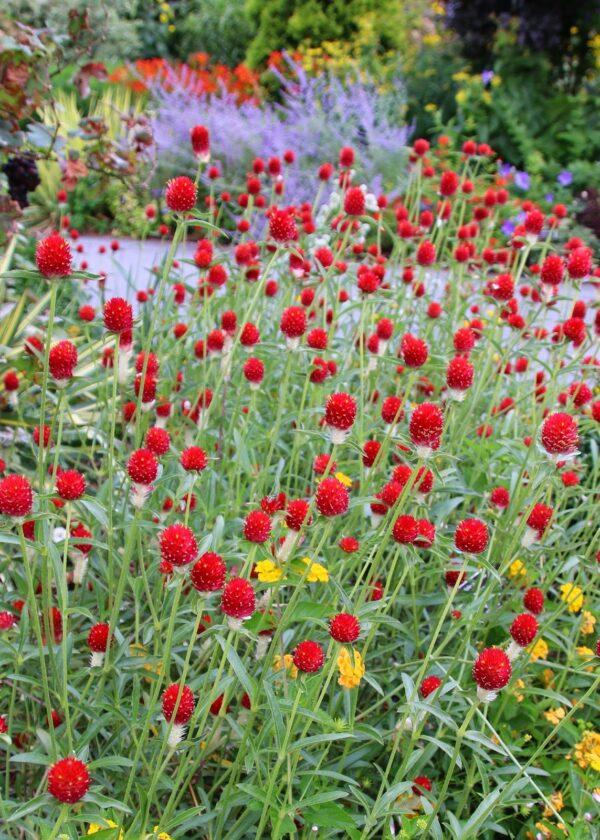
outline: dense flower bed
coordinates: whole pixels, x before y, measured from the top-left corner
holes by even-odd
[[[490,146],[469,140],[457,149],[443,137],[435,148],[419,139],[409,151],[405,190],[392,200],[360,183],[360,155],[348,146],[318,170],[319,187],[311,201],[281,204],[282,173],[301,149],[255,163],[244,194],[212,191],[199,211],[196,182],[183,175],[165,185],[172,244],[163,266],[127,299],[110,291],[117,277],[99,278],[74,270],[74,253],[62,235],[52,233],[37,245],[36,267],[5,272],[3,283],[39,291],[38,300],[16,299],[1,328],[4,351],[1,473],[0,734],[3,836],[177,838],[588,836],[598,818],[600,755],[597,666],[599,431],[597,270],[591,250],[570,234],[566,209],[510,197]],[[196,125],[190,137],[200,176],[211,166],[210,133]],[[178,257],[184,239],[198,237],[193,262]],[[233,241],[219,230],[225,217],[234,223]],[[85,284],[98,292],[100,304],[84,301]]]

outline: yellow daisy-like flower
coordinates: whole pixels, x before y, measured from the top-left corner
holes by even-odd
[[[91,823],[87,831],[87,835],[92,835],[105,830],[109,828],[119,828],[118,824],[113,821],[109,819],[103,819],[101,823]],[[119,840],[123,840],[124,836],[122,829],[119,832]]]
[[[558,725],[562,719],[564,719],[566,712],[563,707],[557,707],[556,709],[552,709],[548,710],[543,713],[545,719],[554,725]]]
[[[335,478],[346,487],[351,488],[353,483],[351,478],[342,472],[339,471],[335,473]]]
[[[466,101],[467,97],[467,91],[463,89],[458,91],[455,95],[455,99],[458,104],[462,104]]]
[[[511,564],[509,568],[509,577],[514,578],[520,576],[526,576],[527,572],[526,567],[520,559],[515,559]]]
[[[588,647],[584,646],[579,646],[575,648],[578,655],[587,659],[593,658],[595,655],[594,651]]]
[[[528,649],[531,661],[534,662],[540,659],[546,659],[548,654],[549,649],[547,644],[541,637]]]
[[[561,792],[557,791],[552,794],[549,798],[549,800],[553,807],[554,811],[549,806],[546,806],[543,813],[543,817],[549,817],[553,816],[555,810],[559,814],[564,807],[563,796]]]
[[[153,833],[157,840],[174,840],[167,832],[160,831],[158,826],[154,826]]]
[[[255,568],[259,581],[263,582],[272,583],[281,579],[283,573],[274,561],[267,559],[258,562],[255,567]]]
[[[581,588],[571,583],[565,583],[560,588],[562,601],[568,604],[568,612],[577,613],[582,609],[584,602],[583,592]]]
[[[365,667],[361,656],[359,652],[353,649],[353,660],[347,648],[342,647],[337,660],[337,664],[340,671],[340,676],[338,679],[338,684],[346,688],[351,689],[358,686],[365,673]]]
[[[469,74],[465,71],[458,71],[452,75],[452,79],[455,81],[465,81],[469,79]]]
[[[600,773],[600,733],[593,731],[588,731],[584,736],[582,740],[575,745],[574,752],[574,758],[582,769],[586,769],[589,767],[595,771]]]
[[[521,679],[517,679],[515,683],[513,692],[516,699],[519,704],[524,700],[524,695],[518,690],[525,687],[525,682]]]
[[[326,568],[322,565],[316,562],[313,562],[310,558],[306,557],[302,558],[302,562],[309,566],[307,577],[308,582],[318,582],[327,583],[329,580],[329,574]]]
[[[290,654],[285,654],[284,656],[278,655],[275,656],[273,662],[273,669],[278,672],[285,668],[291,678],[296,679],[299,671],[293,662],[293,656]]]
[[[596,623],[596,619],[589,611],[585,610],[583,612],[581,631],[582,634],[587,635],[594,633]]]

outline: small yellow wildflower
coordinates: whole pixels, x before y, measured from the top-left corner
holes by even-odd
[[[453,81],[467,81],[469,78],[469,74],[465,71],[457,71],[459,72],[455,72],[452,76]]]
[[[91,823],[87,831],[87,835],[92,835],[105,830],[109,828],[118,828],[118,824],[113,821],[109,819],[103,819],[101,823]],[[122,829],[119,832],[119,840],[123,840],[124,835]]]
[[[288,671],[288,675],[293,679],[296,679],[299,671],[293,662],[293,656],[290,654],[285,654],[284,656],[278,655],[275,656],[273,662],[273,668],[277,673],[284,668]]]
[[[442,3],[433,1],[431,5],[431,10],[434,14],[442,16],[445,15],[445,7]]]
[[[581,588],[571,583],[565,583],[560,588],[562,601],[568,604],[568,612],[576,613],[580,611],[584,603],[584,599],[583,592]]]
[[[423,43],[427,46],[434,46],[438,45],[441,41],[441,36],[437,33],[430,33],[423,36]]]
[[[482,100],[487,104],[491,104],[492,101],[492,97],[490,92],[486,90],[482,92]]]
[[[552,832],[543,822],[539,822],[534,825],[542,835],[549,838],[552,837]]]
[[[467,97],[467,91],[463,89],[460,89],[455,95],[455,99],[458,104],[462,104],[466,101]]]
[[[558,707],[555,709],[551,709],[543,713],[547,721],[554,725],[558,725],[562,719],[564,719],[566,712],[563,707]]]
[[[496,74],[492,77],[491,83],[491,87],[499,87],[502,83],[502,78],[500,75]]]
[[[511,564],[509,568],[509,577],[514,578],[520,576],[526,576],[527,572],[526,567],[520,559],[515,559]]]
[[[351,478],[342,472],[340,471],[335,473],[335,478],[341,483],[348,488],[352,487],[353,482]]]
[[[302,562],[309,566],[307,577],[308,582],[320,582],[327,583],[329,580],[329,575],[327,569],[322,565],[316,562],[313,562],[310,558],[306,557],[302,558]]]
[[[524,695],[518,690],[525,687],[525,682],[521,679],[517,679],[514,686],[514,692],[513,692],[518,703],[521,703],[524,699]]]
[[[174,840],[167,832],[160,831],[158,826],[155,826],[153,830],[153,835],[159,840]]]
[[[424,110],[429,113],[433,113],[437,110],[437,106],[436,103],[430,102],[424,106]]]
[[[595,655],[594,651],[588,647],[584,646],[580,646],[575,649],[578,655],[587,659],[593,658]]]
[[[529,653],[531,661],[534,662],[540,659],[546,659],[548,654],[548,646],[546,642],[540,637],[529,649]]]
[[[593,731],[588,731],[584,736],[582,740],[576,744],[574,749],[575,759],[580,767],[583,769],[590,767],[595,771],[600,773],[600,733]]]
[[[585,635],[589,635],[594,633],[595,626],[596,622],[596,618],[588,611],[584,609],[581,629],[581,633]]]
[[[365,672],[365,667],[359,652],[353,649],[354,663],[347,648],[342,647],[337,660],[337,664],[340,671],[340,676],[338,679],[338,684],[349,689],[357,687],[364,676]]]
[[[272,583],[281,579],[282,575],[282,571],[273,560],[267,559],[260,561],[256,564],[255,568],[259,581],[263,582]]]
[[[548,668],[543,670],[542,675],[543,680],[546,687],[551,687],[554,683],[554,674],[552,670]]]
[[[560,813],[564,807],[564,803],[562,794],[559,790],[550,796],[549,800],[553,807],[554,811],[548,806],[545,807],[543,814],[544,817],[549,817],[553,816],[554,812]]]

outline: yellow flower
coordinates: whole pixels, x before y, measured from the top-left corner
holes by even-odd
[[[91,823],[87,831],[87,835],[92,835],[105,830],[108,828],[118,828],[118,824],[113,821],[109,819],[103,819],[102,824],[98,823]],[[123,832],[121,829],[119,832],[119,840],[123,840],[124,836]]]
[[[310,558],[306,557],[302,558],[302,562],[309,566],[307,577],[308,582],[320,582],[327,583],[329,580],[329,575],[327,569],[322,565],[316,562],[312,562]]]
[[[430,102],[424,106],[424,110],[429,113],[433,113],[437,110],[437,106],[436,103]]]
[[[548,654],[548,646],[546,642],[540,637],[529,649],[529,653],[531,661],[534,662],[540,659],[546,659]]]
[[[463,71],[458,71],[452,75],[452,79],[455,81],[465,81],[469,79],[469,75],[467,72]]]
[[[430,33],[425,35],[424,34],[422,41],[427,46],[434,46],[438,45],[441,41],[441,36],[437,33]]]
[[[442,3],[433,1],[431,5],[431,10],[434,14],[442,16],[445,15],[445,7]]]
[[[569,612],[576,613],[580,611],[584,603],[584,599],[583,592],[581,588],[571,583],[565,583],[560,588],[562,601],[568,604],[568,608]]]
[[[566,712],[563,707],[558,707],[555,709],[551,709],[543,713],[546,720],[554,725],[558,725],[562,719],[564,719]]]
[[[285,654],[284,656],[278,655],[275,656],[273,662],[273,668],[277,673],[284,668],[288,671],[288,675],[293,679],[296,679],[299,671],[293,662],[293,656],[290,654]]]
[[[584,646],[580,646],[575,649],[578,655],[588,659],[594,657],[595,655],[594,651],[588,647]]]
[[[549,800],[553,807],[554,811],[549,806],[546,806],[543,813],[543,817],[550,817],[556,812],[560,813],[564,806],[563,796],[561,792],[557,791],[550,796]]]
[[[337,664],[340,671],[340,676],[338,679],[338,684],[349,689],[357,687],[364,676],[365,672],[365,667],[359,652],[353,649],[353,661],[347,648],[342,647],[337,660]]]
[[[348,476],[342,472],[339,471],[335,473],[335,478],[341,483],[348,488],[352,487],[352,479]]]
[[[458,91],[455,95],[455,99],[458,104],[462,104],[466,101],[467,97],[467,91],[463,89]]]
[[[492,101],[492,97],[490,92],[486,90],[482,92],[482,97],[483,101],[487,104],[490,104]]]
[[[263,582],[272,583],[281,579],[282,575],[282,571],[273,560],[266,559],[258,562],[255,567],[255,568],[259,581]]]
[[[517,689],[521,689],[525,687],[525,682],[521,679],[517,679],[515,683],[514,690],[514,694],[516,699],[520,704],[524,699],[524,695]]]
[[[543,823],[539,822],[535,824],[535,826],[544,837],[548,837],[548,838],[552,837],[552,831],[546,826]]]
[[[583,769],[590,767],[595,771],[600,773],[600,733],[593,731],[588,731],[584,736],[582,740],[576,744],[574,749],[575,759],[580,767]]]
[[[166,832],[162,832],[160,831],[158,826],[155,826],[153,830],[155,836],[156,836],[157,840],[173,840],[173,838]]]
[[[523,563],[520,559],[515,559],[509,568],[509,576],[512,578],[519,576],[526,576],[527,571]]]
[[[547,668],[542,671],[542,676],[544,683],[546,687],[551,687],[554,683],[554,674],[552,670]]]
[[[502,78],[500,75],[496,74],[492,77],[491,84],[492,87],[497,87],[501,85],[502,83]]]
[[[596,622],[596,619],[589,611],[585,610],[583,612],[583,617],[581,629],[581,634],[588,635],[594,633],[595,626]]]

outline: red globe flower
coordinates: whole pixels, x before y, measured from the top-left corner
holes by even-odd
[[[174,716],[174,724],[183,725],[187,724],[192,716],[195,706],[195,699],[193,693],[189,687],[184,685],[180,687],[179,683],[172,683],[164,691],[162,697],[162,712],[166,721],[170,722]]]
[[[244,537],[249,541],[255,543],[263,543],[269,538],[271,531],[271,521],[269,516],[262,510],[257,510],[249,513],[246,518],[244,524]]]
[[[426,402],[417,406],[412,412],[409,424],[409,429],[411,440],[416,447],[419,454],[425,457],[430,455],[432,451],[438,448],[443,430],[443,415],[439,407],[431,403]]]
[[[201,592],[213,592],[222,589],[224,585],[226,574],[226,566],[221,556],[212,552],[206,552],[200,556],[192,568],[190,575],[190,581],[195,589]]]
[[[51,348],[49,355],[49,371],[52,377],[60,383],[71,378],[78,359],[77,349],[73,343],[64,339]]]
[[[57,476],[56,487],[57,492],[62,499],[70,501],[77,500],[85,493],[86,485],[85,477],[76,470],[64,470]]]
[[[115,297],[106,301],[104,308],[104,324],[106,329],[110,332],[121,334],[130,330],[133,328],[133,308],[127,301],[119,297]]]
[[[145,442],[146,448],[150,450],[155,456],[161,456],[165,454],[169,451],[171,441],[169,433],[164,429],[157,426],[148,429],[145,436]]]
[[[442,681],[439,677],[432,675],[425,678],[421,684],[419,691],[420,696],[424,699],[426,698],[435,691],[442,685]]]
[[[561,412],[549,415],[543,422],[541,432],[541,442],[543,447],[549,455],[563,457],[572,455],[576,452],[579,440],[576,420],[568,414]]]
[[[510,634],[515,643],[522,648],[526,647],[532,643],[538,631],[538,623],[535,617],[530,613],[523,613],[515,618],[510,628]]]
[[[127,467],[129,478],[136,484],[148,486],[156,479],[158,472],[158,462],[154,454],[148,449],[139,449],[130,456]]]
[[[417,521],[412,515],[401,515],[396,520],[393,527],[392,535],[394,540],[400,544],[412,544],[418,535]]]
[[[523,599],[523,604],[525,608],[535,615],[538,615],[542,613],[544,606],[545,597],[543,592],[539,588],[531,587],[525,593]]]
[[[200,161],[207,162],[210,157],[210,137],[208,128],[202,125],[195,125],[190,132],[190,138],[193,152]]]
[[[33,492],[28,480],[25,476],[17,475],[10,475],[0,480],[0,511],[3,515],[20,518],[28,516],[31,512],[33,505]]]
[[[364,215],[366,208],[366,201],[364,191],[359,187],[350,187],[347,191],[344,198],[344,211],[351,216],[360,216]]]
[[[191,446],[182,452],[180,462],[183,468],[189,472],[201,472],[207,467],[208,461],[206,453],[202,448],[195,446]]]
[[[48,792],[61,803],[74,804],[83,798],[89,789],[91,780],[86,763],[76,758],[68,757],[59,760],[51,766],[48,775]]]
[[[486,524],[480,520],[473,518],[461,521],[456,528],[455,537],[455,545],[458,550],[463,552],[476,554],[481,553],[486,549],[489,539],[489,532]]]
[[[180,212],[188,211],[194,208],[197,198],[197,189],[193,181],[185,176],[180,176],[168,181],[165,192],[165,199],[167,206],[171,211]]]
[[[298,644],[293,653],[293,661],[298,670],[305,673],[313,673],[318,672],[322,668],[324,661],[324,653],[322,647],[317,643],[309,639]]]
[[[220,607],[223,613],[227,616],[234,619],[241,620],[248,618],[254,613],[256,606],[255,592],[251,583],[245,579],[239,578],[232,578],[225,585],[221,599]]]
[[[316,506],[318,510],[323,516],[330,517],[341,515],[348,510],[348,490],[339,480],[333,477],[329,477],[324,479],[319,485],[316,492]]]
[[[182,567],[192,562],[197,554],[197,543],[194,534],[190,528],[181,524],[177,523],[165,528],[160,535],[159,540],[160,551],[162,560],[166,560],[176,567]]]
[[[354,642],[359,638],[360,632],[360,623],[356,617],[348,613],[339,613],[330,620],[329,627],[329,632],[333,639],[341,643],[350,644]]]
[[[357,408],[355,399],[350,394],[343,392],[338,392],[330,395],[327,401],[325,411],[325,422],[332,430],[332,438],[333,442],[343,442],[345,435],[352,426],[355,420]]]
[[[35,256],[37,268],[42,275],[49,279],[63,277],[68,277],[72,272],[72,258],[70,246],[58,233],[53,233],[38,243]]]
[[[512,670],[509,658],[503,650],[497,647],[491,647],[483,650],[479,655],[473,666],[473,677],[478,687],[478,695],[481,700],[489,701],[494,699],[498,690],[506,686],[510,679]]]

